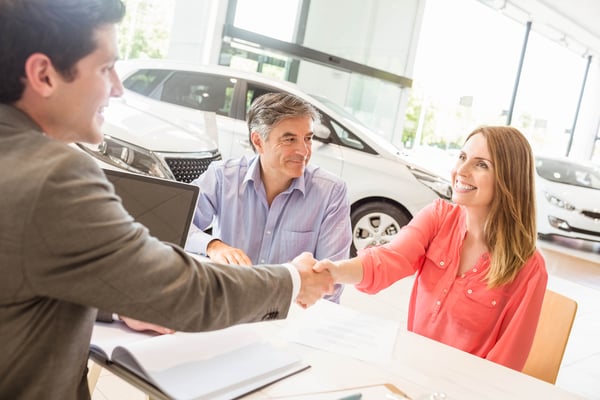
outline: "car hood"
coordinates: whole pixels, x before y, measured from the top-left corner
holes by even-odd
[[[152,151],[159,152],[217,152],[217,145],[205,131],[207,125],[204,120],[202,114],[212,114],[198,111],[198,124],[191,128],[189,126],[183,127],[170,120],[127,103],[122,99],[112,99],[110,105],[104,111],[105,121],[103,125],[103,131],[105,135],[112,136]],[[216,129],[216,125],[212,129]],[[216,136],[216,132],[212,134]]]
[[[595,210],[600,211],[600,190],[550,181],[538,176],[536,183],[538,191],[544,191],[549,193],[564,201],[569,203],[578,209]]]

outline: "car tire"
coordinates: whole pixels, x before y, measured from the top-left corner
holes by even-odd
[[[357,251],[363,248],[379,245],[387,243],[398,233],[400,229],[410,221],[411,217],[408,213],[396,206],[383,201],[373,201],[359,206],[351,212],[352,238],[352,244],[350,253],[352,257],[356,255]]]

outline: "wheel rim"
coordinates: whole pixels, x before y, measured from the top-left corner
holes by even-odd
[[[384,213],[369,213],[360,218],[357,222],[353,230],[353,239],[354,245],[357,250],[364,248],[388,243],[400,230],[400,224],[392,217]]]

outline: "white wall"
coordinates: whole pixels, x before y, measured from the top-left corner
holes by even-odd
[[[173,26],[172,27],[170,44],[167,58],[172,59],[209,64],[217,64],[220,50],[222,31],[227,8],[227,1],[213,0],[176,0]]]

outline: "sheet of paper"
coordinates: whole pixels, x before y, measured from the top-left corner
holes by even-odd
[[[285,330],[283,334],[287,340],[336,353],[368,361],[383,361],[391,358],[399,326],[399,322],[364,313],[325,300],[321,300],[303,312],[298,318],[293,319]]]

